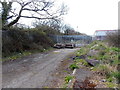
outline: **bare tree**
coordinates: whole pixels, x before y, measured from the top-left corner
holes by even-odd
[[[67,24],[63,25],[62,29],[64,30],[64,34],[67,35],[85,35],[77,31],[74,31],[76,30],[69,25],[70,24]]]
[[[46,33],[48,35],[55,34],[59,35],[57,34],[62,34],[61,29],[61,21],[59,20],[55,21],[50,19],[51,20],[39,20],[41,21],[37,20],[34,22],[33,21],[33,25],[34,29],[41,30],[41,31]]]
[[[46,25],[53,28],[54,29],[58,30],[62,27],[60,26],[61,24],[61,20],[56,20],[52,19],[54,20],[50,19],[52,20],[37,20],[33,22],[33,26],[36,27],[43,26],[41,25]]]
[[[2,12],[1,10],[2,15],[1,13],[2,23],[3,25],[2,26],[3,28],[10,27],[17,23],[20,19],[21,18],[32,18],[41,20],[46,19],[51,19],[56,20],[60,18],[61,18],[62,15],[66,14],[67,10],[65,5],[64,4],[62,5],[57,9],[56,10],[55,5],[54,3],[56,2],[49,0],[30,0],[26,1],[20,0],[16,0],[16,2],[0,2],[2,6]],[[14,8],[14,5],[17,5],[21,8],[18,10],[15,9],[17,8]],[[29,13],[29,15],[24,15],[24,11],[25,12]]]

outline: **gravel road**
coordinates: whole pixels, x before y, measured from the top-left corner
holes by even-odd
[[[41,53],[28,56],[27,56],[23,58],[6,63],[5,62],[2,66],[2,87],[5,88],[41,88],[47,86],[45,85],[50,86],[46,84],[50,84],[53,78],[52,73],[54,73],[54,69],[55,71],[56,69],[61,62],[62,61],[69,55],[79,49],[76,48],[74,49],[57,49],[47,53]]]

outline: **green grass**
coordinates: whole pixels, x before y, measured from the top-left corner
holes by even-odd
[[[99,64],[94,67],[93,66],[91,70],[96,71],[94,72],[99,72],[100,75],[104,76],[107,81],[107,82],[104,83],[108,86],[106,87],[110,87],[109,88],[117,87],[116,80],[120,80],[120,74],[116,69],[116,67],[119,63],[120,65],[120,55],[118,53],[120,50],[119,48],[107,46],[106,42],[96,41],[92,43],[87,46],[79,48],[81,49],[79,50],[76,52],[75,51],[76,55],[77,56],[86,55],[87,57],[85,57],[89,60],[90,59],[101,60],[99,61],[103,63],[101,64]],[[86,60],[77,58],[75,58],[74,61],[75,62],[68,67],[73,70],[76,68],[80,68],[80,67],[81,65],[88,66],[88,62],[87,64]],[[87,54],[90,50],[94,50],[98,52],[94,55],[89,55],[87,56]],[[71,78],[72,77],[68,76],[65,78],[66,82],[70,82],[69,81]],[[80,66],[78,66],[79,64]]]
[[[70,80],[71,80],[75,77],[69,75],[65,77],[65,82],[68,84]]]
[[[114,80],[114,78],[112,77],[110,77],[108,78],[107,79],[108,82],[113,82]]]
[[[32,53],[28,51],[26,51],[21,53],[20,53],[9,56],[2,59],[3,63],[5,61],[11,60],[14,60],[20,58],[24,56],[31,55]]]
[[[15,60],[19,58],[33,54],[42,52],[46,52],[52,49],[53,48],[50,48],[46,49],[41,50],[43,51],[39,50],[34,50],[28,51],[24,51],[20,53],[14,53],[10,56],[4,58],[3,57],[1,61],[3,62],[11,60]]]
[[[72,64],[68,67],[72,70],[77,69],[75,68],[79,68],[79,66],[75,63]]]
[[[86,55],[88,51],[89,50],[85,47],[81,47],[83,48],[79,48],[81,49],[77,51],[79,52],[76,52],[76,56]]]
[[[111,75],[116,78],[118,79],[116,80],[120,80],[120,72],[116,71],[117,72],[112,72],[112,74]]]
[[[120,60],[116,59],[117,60],[113,60],[112,65],[116,65],[120,64]]]
[[[106,84],[108,88],[112,88],[117,87],[117,84],[110,82],[105,82],[105,86]]]
[[[120,56],[119,51],[120,53],[120,48],[108,46],[106,43],[107,42],[101,41],[95,41],[93,42],[87,46],[85,47],[81,47],[81,49],[77,52],[77,56],[83,55],[87,55],[87,54],[90,50],[94,50],[98,52],[94,55],[90,55],[86,58],[89,60],[90,59],[100,60],[102,63],[103,64],[99,64],[91,69],[94,71],[100,72],[102,76],[106,77],[107,83],[105,84],[109,87],[114,87],[117,85],[115,84],[111,84],[117,80],[120,80],[120,74],[116,69],[116,67],[119,63],[120,65]],[[87,66],[87,64],[84,59],[76,59],[74,60],[76,64],[80,63],[84,65]]]
[[[115,47],[111,47],[111,51],[112,50],[116,52],[120,52],[120,48]]]
[[[81,63],[79,64],[87,66],[88,64],[86,60],[82,59],[76,59],[74,60],[77,64]]]

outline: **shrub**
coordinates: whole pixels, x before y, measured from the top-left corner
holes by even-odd
[[[20,53],[27,50],[38,50],[43,51],[43,49],[46,49],[53,45],[53,43],[51,39],[50,40],[48,36],[45,36],[47,35],[43,32],[42,32],[34,30],[30,31],[16,30],[10,30],[6,31],[2,31],[2,56],[5,57],[11,55],[13,53]]]
[[[106,39],[109,44],[109,45],[117,47],[120,47],[120,32],[118,31],[114,33],[108,33]]]
[[[21,52],[26,48],[28,47],[28,44],[25,43],[29,43],[30,44],[31,43],[29,39],[26,34],[18,30],[19,31],[13,30],[11,31],[3,31],[2,34],[2,52],[3,56],[7,56],[12,53],[15,52]]]

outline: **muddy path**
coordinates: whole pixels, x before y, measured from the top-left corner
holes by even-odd
[[[56,69],[57,69],[59,65],[60,67],[61,62],[72,53],[79,49],[80,48],[77,48],[73,49],[60,49],[54,50],[50,52],[46,53],[42,53],[41,55],[41,53],[28,56],[11,62],[5,63],[3,63],[2,68],[2,87],[5,88],[42,88],[46,86],[49,87],[52,83],[50,82],[54,80],[54,76],[52,76],[52,75]]]

